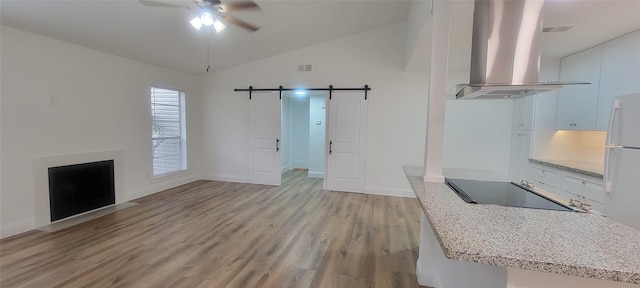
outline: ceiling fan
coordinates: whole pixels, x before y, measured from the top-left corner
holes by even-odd
[[[261,10],[259,6],[254,2],[250,0],[249,1],[222,3],[221,0],[193,0],[199,10],[199,14],[189,22],[198,30],[203,26],[214,26],[216,32],[220,32],[225,26],[221,23],[224,22],[238,26],[251,32],[254,32],[260,29],[261,27],[236,18],[227,13],[243,10]],[[158,0],[138,0],[143,5],[153,7],[186,8],[191,9],[184,1]]]

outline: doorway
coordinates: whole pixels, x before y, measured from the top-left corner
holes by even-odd
[[[326,137],[326,103],[327,93],[323,91],[308,91],[300,90],[298,91],[284,91],[282,99],[281,132],[282,138],[281,169],[283,173],[292,170],[307,170],[307,177],[316,178],[324,178],[325,172],[325,161],[326,151],[325,147]]]

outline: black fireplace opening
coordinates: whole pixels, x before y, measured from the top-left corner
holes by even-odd
[[[103,161],[71,165],[48,168],[51,222],[65,218],[102,207],[115,204],[114,165],[114,160]]]

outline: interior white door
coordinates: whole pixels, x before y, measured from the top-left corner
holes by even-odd
[[[249,180],[251,183],[280,186],[281,182],[281,160],[280,156],[281,122],[281,102],[278,94],[268,93],[254,93],[249,103],[250,107],[250,163]]]
[[[338,191],[359,192],[363,192],[365,180],[366,135],[367,103],[362,92],[349,92],[347,93],[336,93],[329,101],[329,117],[327,121],[328,127],[328,141],[326,189]]]

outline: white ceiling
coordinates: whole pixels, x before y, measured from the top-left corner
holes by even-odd
[[[611,39],[631,32],[640,29],[640,0],[545,0],[543,8],[543,27],[558,26],[575,26],[566,32],[543,33],[542,58],[557,58],[569,55],[592,47]],[[473,11],[473,1],[462,0],[453,2],[451,11],[452,15],[451,27],[449,68],[453,70],[468,70],[470,65],[471,30]]]
[[[407,18],[410,1],[401,0],[328,1],[324,0],[256,0],[262,11],[241,11],[230,14],[237,18],[263,27],[256,32],[251,33],[231,25],[219,34],[208,31],[197,31],[188,23],[198,11],[195,2],[187,0],[170,0],[192,8],[148,7],[135,0],[0,0],[0,23],[121,56],[189,73],[204,73],[207,66],[207,34],[211,34],[211,65],[214,71],[309,46],[364,31],[403,21]]]
[[[220,34],[192,29],[188,21],[198,12],[194,2],[187,0],[165,0],[191,7],[191,9],[144,6],[136,0],[0,0],[0,23],[117,55],[176,70],[197,74],[205,73],[207,65],[207,34],[211,35],[211,69],[219,70],[380,27],[407,20],[410,4],[409,0],[255,0],[263,11],[243,11],[231,14],[239,19],[264,27],[253,34],[231,25]],[[597,44],[640,28],[640,0],[546,0],[544,8],[544,26],[576,26],[566,33],[543,33],[543,57],[561,57],[593,46]],[[452,5],[450,52],[450,69],[468,69],[470,61],[471,26],[473,5],[471,0],[453,0]]]

